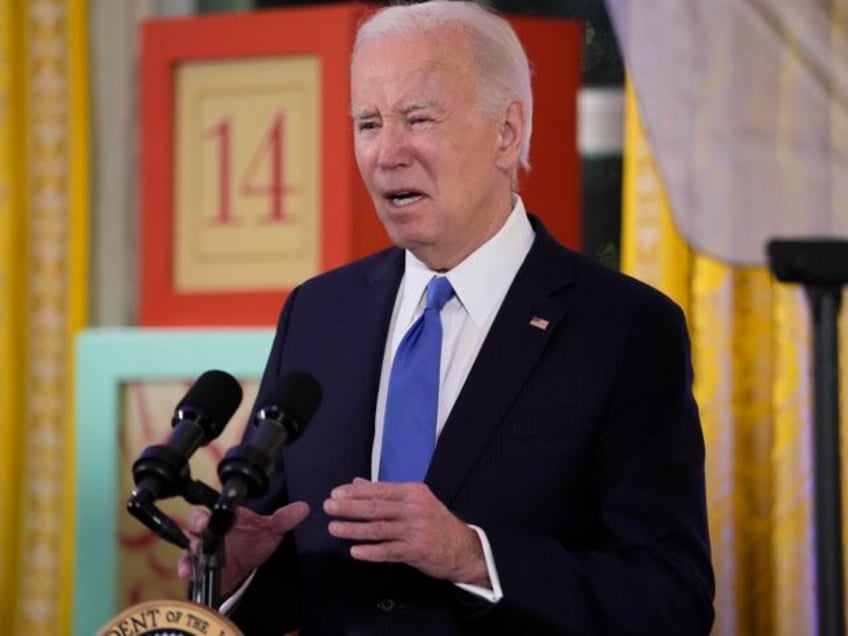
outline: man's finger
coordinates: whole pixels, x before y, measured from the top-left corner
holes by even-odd
[[[324,501],[324,509],[329,515],[354,519],[368,520],[379,519],[395,519],[403,516],[405,507],[394,501],[387,501],[373,498],[363,499],[335,499],[331,498]]]
[[[204,509],[198,508],[193,511],[189,520],[189,531],[199,535],[205,528],[209,520],[210,513]]]
[[[356,559],[361,561],[378,562],[407,562],[407,551],[408,547],[405,543],[398,541],[387,542],[372,544],[360,544],[351,547],[350,552],[351,556]]]
[[[391,501],[399,501],[408,498],[416,488],[420,488],[422,484],[417,484],[382,482],[374,482],[362,479],[357,477],[353,482],[339,486],[333,489],[330,494],[330,499],[349,499],[376,498]]]
[[[184,552],[179,560],[177,569],[178,577],[182,580],[186,580],[192,577],[193,573],[193,560],[190,554]]]
[[[329,524],[329,533],[338,538],[356,541],[392,541],[402,537],[404,524],[392,522],[382,521],[363,523],[339,521],[334,521]]]

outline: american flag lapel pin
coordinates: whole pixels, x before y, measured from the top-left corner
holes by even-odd
[[[548,320],[541,318],[537,316],[533,316],[529,322],[530,326],[534,327],[543,331],[547,329],[550,324]]]

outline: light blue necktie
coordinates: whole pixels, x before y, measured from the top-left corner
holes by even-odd
[[[390,375],[385,415],[379,475],[380,481],[403,482],[421,482],[425,477],[435,445],[438,407],[442,334],[440,311],[454,293],[447,277],[433,277],[427,285],[425,311],[404,335],[395,355]]]

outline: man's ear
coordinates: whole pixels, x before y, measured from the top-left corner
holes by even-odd
[[[523,106],[517,99],[508,104],[505,110],[499,127],[497,143],[498,166],[510,171],[518,162],[524,125]]]

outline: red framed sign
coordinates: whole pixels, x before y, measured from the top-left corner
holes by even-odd
[[[234,14],[149,22],[143,26],[142,89],[142,245],[140,323],[146,325],[273,325],[287,290],[306,278],[383,247],[388,242],[373,212],[355,165],[349,116],[348,59],[356,27],[370,9],[357,5]]]
[[[142,37],[142,188],[140,324],[147,326],[273,325],[287,291],[304,279],[389,245],[356,168],[349,111],[349,56],[357,26],[374,8],[351,4],[151,21],[144,25]],[[579,78],[580,27],[565,20],[520,17],[511,19],[527,50],[534,72],[535,109],[532,171],[522,179],[522,195],[529,210],[540,216],[559,239],[572,246],[579,246],[579,166],[576,145],[576,95]]]

